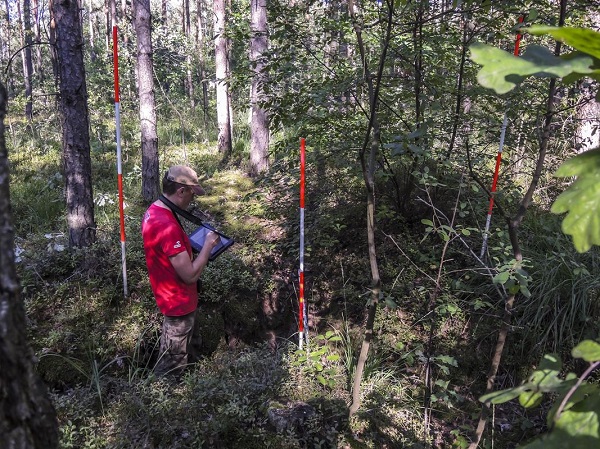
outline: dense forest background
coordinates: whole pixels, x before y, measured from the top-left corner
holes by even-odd
[[[510,73],[512,61],[502,68],[518,85],[502,94],[481,85],[472,45],[481,44],[534,58],[540,46],[557,56],[573,50],[546,34],[529,34],[532,24],[599,29],[598,1],[322,1],[266,0],[128,1],[4,0],[0,25],[1,106],[3,119],[0,163],[3,268],[1,346],[0,432],[17,447],[112,448],[302,448],[547,447],[596,447],[598,440],[598,396],[593,371],[600,357],[579,343],[598,339],[598,248],[563,233],[561,215],[549,211],[558,196],[573,182],[572,176],[553,176],[564,161],[600,146],[598,88],[594,78],[560,79],[540,69],[529,79]],[[207,267],[202,281],[203,343],[206,357],[179,382],[153,376],[161,320],[148,283],[140,232],[142,212],[159,194],[159,180],[168,166],[182,163],[195,167],[208,194],[197,199],[192,212],[234,238],[237,244]],[[298,348],[300,138],[306,138],[305,294],[308,331],[303,349]],[[114,45],[118,44],[119,90],[115,96]],[[513,388],[506,395],[482,402],[480,396]],[[123,185],[124,213],[121,228],[118,185]],[[597,221],[594,201],[585,206]],[[597,56],[598,40],[586,52]],[[126,271],[121,262],[125,235]]]

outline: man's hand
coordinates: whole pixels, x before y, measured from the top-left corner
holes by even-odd
[[[216,233],[212,231],[209,231],[205,239],[205,246],[209,246],[211,250],[215,247],[220,243],[220,236]]]
[[[192,260],[187,252],[188,251],[183,251],[174,256],[170,257],[170,261],[178,275],[185,283],[190,284],[195,283],[208,263],[208,260],[212,251],[220,242],[220,236],[216,233],[210,230],[205,237],[204,245],[196,258]]]

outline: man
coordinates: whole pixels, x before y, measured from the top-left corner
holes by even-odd
[[[159,309],[164,316],[160,344],[160,357],[155,369],[156,375],[163,375],[168,373],[179,374],[188,363],[195,361],[195,355],[192,346],[192,337],[196,337],[195,327],[195,317],[198,304],[197,281],[207,264],[211,251],[219,242],[219,236],[214,232],[209,233],[199,254],[194,259],[190,241],[173,210],[159,198],[147,209],[142,224],[142,233],[145,253],[151,286]],[[196,172],[189,167],[181,165],[176,165],[169,168],[162,181],[163,196],[170,202],[184,210],[188,208],[195,195],[201,195],[205,192],[199,184]]]

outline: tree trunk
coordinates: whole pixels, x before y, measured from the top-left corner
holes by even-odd
[[[151,13],[149,0],[133,0],[134,26],[136,32],[138,53],[137,57],[138,73],[138,82],[140,109],[141,144],[142,158],[142,195],[145,202],[150,203],[158,198],[159,192],[159,169],[158,144],[153,75],[153,53],[151,37]]]
[[[225,158],[229,157],[232,151],[232,140],[229,101],[230,96],[227,77],[228,63],[227,40],[225,33],[225,11],[226,9],[225,0],[214,0],[213,5],[214,9],[215,33],[216,96],[217,104],[218,140],[218,150],[222,153]]]
[[[167,0],[161,0],[161,24],[162,26],[166,26],[168,17],[167,12]]]
[[[205,36],[205,23],[203,13],[204,6],[203,4],[203,0],[197,0],[197,23],[196,46],[199,52],[199,66],[202,89],[202,99],[203,117],[206,124],[208,110],[208,81],[206,78],[206,59]]]
[[[0,83],[0,267],[0,346],[0,431],[0,445],[4,448],[35,449],[52,449],[58,447],[58,424],[56,418],[56,413],[48,396],[46,388],[34,369],[34,358],[26,340],[26,330],[25,313],[20,296],[20,287],[14,264],[14,234],[12,222],[9,191],[9,170],[5,136],[4,118],[6,113],[7,94],[4,86]]]
[[[117,25],[116,8],[116,0],[105,0],[106,30],[105,39],[106,37],[106,46],[107,52],[110,52],[112,39],[112,32],[113,26]]]
[[[23,0],[23,10],[21,15],[20,2],[17,2],[18,13],[22,16],[21,19],[21,38],[24,49],[22,53],[23,68],[25,91],[26,104],[25,107],[25,113],[27,120],[32,121],[33,117],[32,84],[32,75],[33,71],[31,47],[32,43],[31,32],[31,15],[30,0]]]
[[[195,109],[194,87],[192,67],[192,57],[191,52],[186,52],[186,73],[185,86],[192,111]],[[184,0],[183,5],[183,20],[184,32],[187,42],[191,42],[191,29],[190,6],[190,0]]]
[[[446,159],[449,159],[453,153],[456,140],[461,119],[461,111],[466,110],[471,106],[465,106],[465,104],[470,104],[470,101],[464,101],[469,99],[465,98],[463,86],[465,73],[465,65],[467,57],[467,51],[473,37],[473,33],[469,33],[469,21],[467,18],[463,18],[463,23],[462,46],[460,62],[458,73],[456,92],[456,101],[454,115],[453,117],[452,130],[450,141],[446,155]]]
[[[35,72],[37,75],[37,79],[40,84],[45,80],[44,69],[42,56],[41,35],[40,18],[42,9],[40,7],[39,0],[33,0],[33,8],[32,12],[33,18],[33,29],[36,46],[35,47],[36,56],[35,59]]]
[[[368,124],[360,154],[361,166],[367,194],[367,221],[368,255],[371,272],[371,295],[365,328],[365,333],[354,376],[352,391],[352,403],[349,409],[349,414],[354,415],[359,410],[361,402],[361,382],[373,335],[373,329],[378,304],[381,292],[381,280],[378,266],[375,236],[376,227],[375,180],[375,173],[380,146],[380,127],[377,112],[379,100],[379,90],[388,48],[391,36],[393,11],[393,2],[388,4],[386,33],[381,44],[381,51],[377,73],[373,75],[369,67],[364,42],[362,38],[362,29],[357,17],[357,12],[353,0],[348,0],[348,9],[356,35],[366,84],[368,88],[369,102],[369,109]]]
[[[267,111],[258,104],[264,98],[263,87],[267,78],[264,69],[263,55],[267,48],[267,0],[251,0],[251,26],[250,59],[251,68],[254,73],[251,88],[251,125],[250,174],[257,175],[267,170],[269,165],[268,155],[269,141],[269,131]]]
[[[58,64],[61,119],[63,138],[63,166],[65,178],[65,188],[67,207],[67,220],[70,246],[86,247],[94,243],[96,234],[92,186],[89,128],[86,79],[83,54],[83,41],[78,2],[69,0],[53,0],[51,4],[52,20],[55,30],[55,44]]]
[[[11,47],[10,37],[12,34],[12,29],[10,11],[9,6],[9,0],[4,0],[5,10],[5,21],[6,31],[4,35],[3,33],[2,46],[3,60],[8,60],[12,54]],[[12,93],[14,86],[11,65],[9,65],[6,69],[5,77],[7,84],[8,91]]]

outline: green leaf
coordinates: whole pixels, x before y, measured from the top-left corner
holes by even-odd
[[[538,371],[551,372],[555,374],[553,375],[558,375],[562,368],[562,361],[559,355],[554,353],[545,354],[540,362]]]
[[[520,284],[520,290],[521,294],[527,298],[529,298],[531,297],[531,293],[525,284]]]
[[[591,436],[597,439],[600,436],[598,432],[599,428],[598,414],[600,411],[600,397],[596,395],[587,398],[575,405],[569,410],[562,413],[556,424],[557,428],[566,430],[567,433],[572,436]]]
[[[528,389],[523,385],[517,387],[489,393],[480,397],[479,401],[483,403],[499,404],[507,402],[517,397]]]
[[[393,297],[389,296],[385,298],[385,306],[390,309],[392,310],[396,310],[398,307],[397,303],[394,301]]]
[[[582,175],[596,172],[600,170],[600,147],[592,150],[587,151],[569,159],[562,164],[554,174],[555,177],[569,177]]]
[[[527,17],[528,21],[533,21],[537,18],[539,14],[537,10],[538,9],[533,8],[531,9],[530,9],[528,14]]]
[[[510,274],[508,271],[504,271],[495,275],[493,279],[493,283],[496,284],[502,284],[506,283],[509,278]]]
[[[570,397],[562,410],[568,410],[575,404],[580,402],[591,394],[597,394],[599,393],[597,385],[587,383],[583,382]],[[553,405],[548,412],[547,419],[547,423],[548,427],[552,427],[556,413],[564,398],[575,384],[578,380],[577,376],[573,375],[574,377],[564,382],[563,391],[555,400]]]
[[[332,354],[326,357],[328,358],[325,358],[329,361],[336,361],[340,359],[340,356],[336,354]]]
[[[576,358],[581,358],[588,362],[595,362],[600,360],[600,344],[594,341],[590,340],[584,340],[575,347],[572,351],[572,356]]]
[[[562,223],[563,233],[573,236],[573,243],[577,251],[581,253],[588,251],[592,245],[600,245],[600,170],[589,172],[583,168],[578,169],[583,171],[572,185],[558,196],[551,208],[551,212],[557,214],[568,212]]]
[[[458,367],[458,364],[455,358],[451,356],[445,355],[440,355],[435,357],[436,362],[444,364],[450,366]]]
[[[438,379],[435,383],[434,385],[438,386],[445,390],[448,389],[449,382],[448,380],[444,380]]]
[[[494,90],[499,94],[507,93],[523,81],[526,77],[534,75],[538,77],[563,77],[573,73],[589,74],[593,72],[593,67],[594,62],[592,57],[581,54],[571,57],[556,57],[545,47],[534,45],[529,46],[522,57],[517,57],[510,53],[491,46],[480,43],[476,43],[470,46],[472,60],[482,66],[477,76],[479,83],[483,86]]]
[[[528,33],[535,35],[542,35],[549,34],[555,39],[561,41],[574,48],[580,51],[588,54],[600,59],[600,33],[586,28],[559,27],[535,25],[525,29]]]
[[[427,219],[423,219],[422,218],[421,223],[426,225],[429,226],[433,226],[433,222],[431,220]]]
[[[541,392],[533,391],[527,391],[519,395],[519,401],[522,406],[526,408],[533,408],[538,406],[541,402],[543,396]]]

